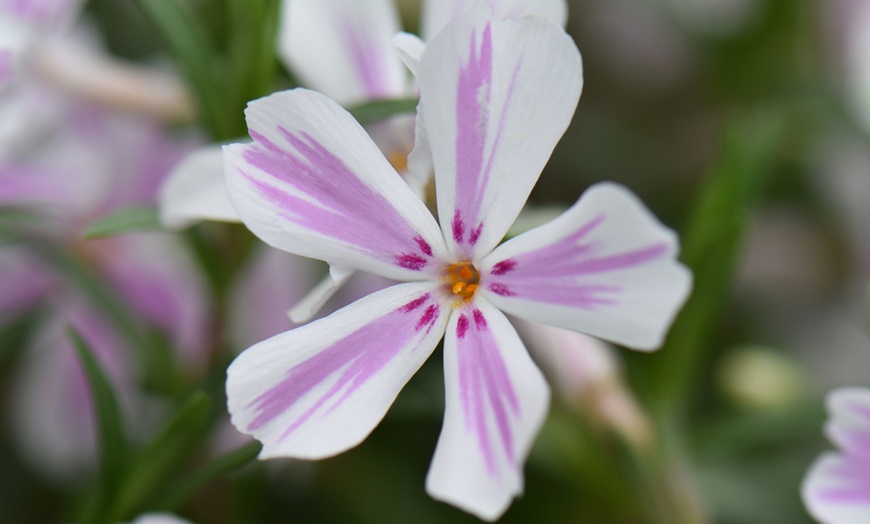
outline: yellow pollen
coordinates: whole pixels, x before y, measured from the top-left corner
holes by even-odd
[[[480,276],[475,267],[470,262],[462,262],[448,266],[444,279],[447,286],[453,294],[467,301],[471,299],[479,286]]]
[[[387,156],[388,160],[397,172],[402,173],[405,171],[407,171],[408,165],[407,155],[398,150],[393,149],[389,152]]]

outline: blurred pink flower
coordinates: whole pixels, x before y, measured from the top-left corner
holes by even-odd
[[[803,500],[812,516],[826,524],[865,524],[870,521],[870,388],[841,388],[831,392],[828,397],[828,406],[830,417],[825,429],[830,440],[839,446],[840,452],[826,452],[814,463],[807,474],[802,487]]]

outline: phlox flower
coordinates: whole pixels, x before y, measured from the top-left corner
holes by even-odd
[[[409,33],[401,33],[395,0],[289,0],[283,2],[277,44],[278,55],[304,86],[317,90],[345,106],[383,99],[417,96],[416,81],[401,62],[400,56],[413,68],[425,48],[425,42],[473,6],[473,0],[444,0],[424,1],[420,24],[422,39]],[[220,146],[210,145],[195,152],[173,171],[162,191],[160,207],[162,224],[170,228],[181,228],[201,219],[231,222],[239,221],[238,215],[227,197],[222,167],[223,157]],[[423,152],[409,157],[415,138],[415,115],[402,115],[366,125],[366,130],[393,166],[418,195],[422,196],[431,178],[431,158]],[[289,316],[294,322],[301,323],[312,319],[323,306],[354,274],[354,268],[332,265],[328,275],[305,296],[293,295]],[[496,18],[506,19],[535,14],[563,26],[568,18],[566,0],[487,0]],[[284,265],[306,273],[302,263],[286,255]],[[382,280],[369,276],[366,285],[385,284]],[[290,296],[274,297],[286,302]]]
[[[498,245],[521,209],[576,106],[582,86],[582,59],[570,38],[559,27],[536,16],[497,22],[484,1],[432,39],[416,65],[420,94],[416,151],[432,155],[441,226],[355,120],[332,99],[304,88],[278,93],[250,103],[246,115],[252,143],[224,147],[228,194],[245,224],[259,237],[278,249],[402,281],[361,299],[327,317],[260,342],[242,353],[228,368],[228,405],[234,426],[264,443],[260,458],[289,457],[316,459],[335,455],[360,443],[384,416],[399,392],[444,337],[445,419],[426,482],[428,493],[486,519],[496,519],[522,489],[522,465],[547,412],[549,389],[504,313],[580,331],[643,350],[656,348],[690,288],[690,273],[675,260],[679,242],[626,188],[608,182],[590,188],[575,205],[553,221]]]
[[[802,497],[807,508],[813,517],[826,524],[862,524],[870,522],[870,388],[842,388],[833,391],[828,395],[827,402],[830,418],[825,427],[825,431],[830,440],[840,448],[840,452],[827,452],[817,459],[808,472],[802,487]]]

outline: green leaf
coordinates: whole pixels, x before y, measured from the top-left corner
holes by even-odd
[[[191,476],[182,480],[172,491],[170,496],[166,497],[157,507],[169,510],[175,509],[180,505],[191,495],[214,479],[239,469],[256,459],[262,447],[260,443],[255,441],[215,459],[215,460]]]
[[[181,466],[202,443],[208,431],[210,419],[211,398],[203,392],[196,392],[182,405],[170,422],[159,435],[133,462],[125,488],[119,495],[111,513],[114,520],[128,519],[148,508],[153,500],[160,498],[178,475]]]
[[[353,106],[347,109],[359,123],[364,124],[380,121],[399,114],[411,113],[415,111],[418,103],[418,99],[412,98],[401,98],[373,101]]]
[[[204,125],[211,133],[213,138],[219,140],[233,137],[233,132],[225,120],[223,111],[224,95],[223,82],[218,82],[213,68],[215,52],[206,32],[199,22],[186,7],[176,0],[135,0],[146,16],[158,30],[170,49],[187,80],[198,98],[199,108]]]
[[[103,521],[109,507],[116,499],[126,478],[129,452],[129,445],[124,433],[121,415],[117,403],[115,393],[92,349],[76,330],[70,327],[69,334],[83,366],[91,391],[97,418],[100,449],[100,490],[97,503],[94,509],[98,514],[88,521]]]
[[[689,392],[696,381],[697,369],[706,350],[714,343],[711,339],[728,296],[734,269],[748,224],[749,213],[758,200],[781,141],[784,129],[784,120],[779,113],[765,113],[749,118],[730,122],[724,131],[721,157],[708,178],[682,237],[683,251],[682,260],[692,270],[694,277],[693,292],[673,326],[665,344],[656,355],[649,356],[650,388],[648,394],[653,403],[674,413],[682,413],[689,402]]]
[[[160,230],[161,226],[157,210],[152,207],[131,207],[117,211],[94,222],[86,229],[83,235],[86,239],[91,239],[116,235],[134,231],[151,230]]]

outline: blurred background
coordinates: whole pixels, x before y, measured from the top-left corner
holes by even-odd
[[[271,311],[283,323],[285,310],[326,272],[320,265],[261,253],[260,243],[238,224],[201,223],[180,231],[156,231],[154,211],[161,182],[180,159],[199,146],[246,136],[242,111],[246,101],[301,82],[275,55],[278,3],[270,0],[90,0],[55,20],[34,22],[40,48],[18,61],[0,61],[0,521],[14,523],[87,521],[108,503],[108,520],[129,521],[145,511],[167,511],[197,523],[319,522],[402,523],[476,522],[475,518],[426,496],[424,482],[443,415],[443,378],[438,350],[405,389],[383,422],[361,446],[326,461],[254,460],[258,447],[233,430],[225,418],[223,372],[235,354],[263,336],[262,293],[281,290]],[[812,460],[830,446],[823,434],[825,393],[839,386],[870,386],[870,3],[866,0],[570,0],[567,29],[583,55],[585,87],[577,112],[532,195],[527,220],[566,208],[592,183],[613,179],[633,189],[663,222],[680,232],[684,262],[695,271],[695,290],[659,353],[641,354],[569,339],[555,343],[584,354],[567,373],[563,357],[534,353],[554,388],[551,412],[526,465],[526,488],[500,522],[788,524],[812,523],[800,499],[800,484]],[[419,29],[420,5],[412,0],[399,2],[405,30]],[[375,284],[362,280],[333,302],[334,309]],[[25,26],[11,18],[0,25],[0,40]],[[81,360],[84,354],[101,364],[102,383]],[[4,85],[4,63],[27,70]],[[116,412],[118,432],[101,417]],[[103,396],[89,392],[96,382],[105,386]]]

